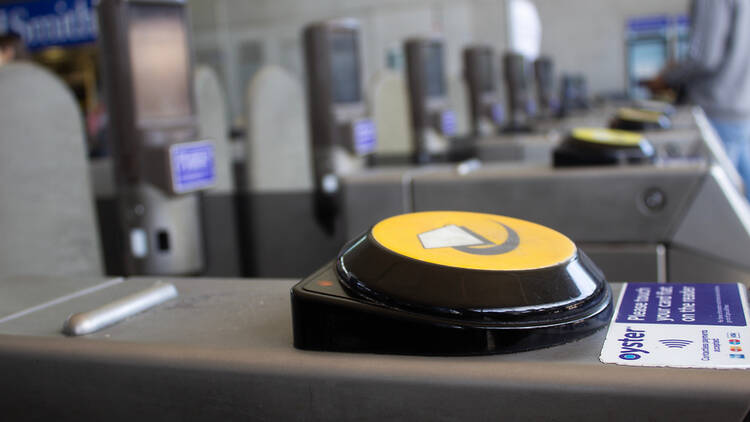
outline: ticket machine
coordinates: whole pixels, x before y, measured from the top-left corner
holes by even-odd
[[[560,106],[559,115],[566,116],[578,111],[585,110],[589,108],[588,92],[586,80],[584,76],[580,74],[568,74],[562,76],[560,87]]]
[[[110,121],[109,131],[114,154],[119,216],[124,253],[125,272],[129,274],[190,274],[200,272],[204,264],[198,192],[214,185],[214,146],[212,141],[198,138],[192,79],[189,26],[185,2],[180,0],[137,1],[123,0],[102,0],[98,7],[103,78]]]
[[[311,24],[304,31],[309,123],[313,152],[316,199],[316,213],[319,220],[332,231],[331,217],[336,214],[336,200],[340,176],[365,167],[366,157],[374,151],[376,139],[374,124],[368,116],[362,90],[358,24],[356,20],[344,19]]]
[[[508,105],[508,122],[504,130],[508,133],[524,133],[532,131],[531,120],[535,108],[531,93],[532,87],[532,69],[531,64],[526,57],[518,53],[509,53],[504,53],[503,60],[503,72],[506,85],[506,93]]]
[[[463,56],[464,74],[468,88],[470,111],[470,119],[472,134],[477,137],[495,134],[504,119],[504,111],[500,96],[497,90],[496,77],[495,55],[491,47],[483,45],[464,47]]]
[[[421,164],[436,161],[459,160],[473,156],[473,140],[469,138],[463,139],[455,138],[456,128],[456,114],[448,107],[447,92],[444,71],[444,44],[440,38],[415,37],[407,40],[404,45],[406,60],[408,86],[412,125],[412,135],[414,147],[413,162]]]
[[[551,58],[546,56],[538,57],[534,62],[534,71],[536,86],[537,101],[539,105],[539,113],[541,117],[551,117],[557,113],[559,106],[558,101],[554,93],[555,83],[554,64]]]

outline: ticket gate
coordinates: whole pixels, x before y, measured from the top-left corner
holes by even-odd
[[[206,265],[200,273],[204,276],[220,277],[241,275],[238,241],[237,189],[235,179],[231,169],[230,144],[226,138],[227,127],[226,122],[224,93],[215,74],[210,68],[199,66],[194,77],[198,132],[201,137],[215,140],[216,183],[200,197],[202,234],[205,245]],[[118,225],[118,208],[117,191],[112,157],[97,157],[90,159],[89,165],[90,178],[92,182],[98,220],[102,242],[102,252],[104,260],[105,274],[118,275],[125,273],[123,258],[125,242],[121,241],[122,234],[112,228]]]
[[[478,137],[494,135],[503,123],[505,113],[499,93],[496,87],[496,76],[495,57],[491,47],[478,45],[464,48],[463,53],[463,60],[464,76],[466,80],[469,93],[469,102],[471,114],[470,118],[473,136]]]
[[[103,76],[109,119],[109,134],[113,150],[117,203],[125,272],[129,274],[193,274],[201,272],[205,265],[198,192],[215,184],[215,154],[213,141],[198,138],[186,7],[182,1],[143,2],[123,0],[103,0],[98,7]]]
[[[561,77],[560,92],[560,115],[564,116],[587,110],[590,106],[588,90],[587,84],[584,76],[579,74],[566,74]]]
[[[444,46],[442,40],[438,38],[416,37],[405,40],[404,49],[406,57],[406,64],[414,157],[412,161],[418,164],[434,162],[457,161],[472,158],[475,154],[474,137],[457,137],[457,124],[455,111],[448,106],[447,86],[444,70]]]
[[[503,55],[503,73],[506,86],[506,90],[508,109],[508,120],[504,131],[510,133],[527,133],[533,130],[531,122],[535,114],[535,104],[532,96],[533,70],[532,65],[525,56],[519,53],[507,52]]]
[[[351,175],[344,179],[342,190],[342,215],[346,234],[351,238],[382,218],[406,212],[441,210],[462,210],[495,213],[527,219],[553,228],[572,236],[613,281],[655,280],[662,281],[737,281],[750,282],[747,251],[750,246],[750,215],[747,204],[726,172],[716,162],[680,160],[653,165],[557,169],[540,165],[486,165],[472,169],[448,166],[417,170],[391,169]],[[379,207],[368,206],[375,201]]]
[[[557,129],[558,122],[548,122],[546,126],[534,134],[531,130],[531,118],[528,114],[531,100],[531,89],[530,72],[526,59],[519,55],[507,54],[504,59],[504,71],[509,114],[507,118],[496,87],[495,54],[490,46],[471,46],[464,49],[464,73],[469,89],[471,120],[474,124],[474,131],[477,158],[483,161],[502,162],[549,163],[551,152],[558,140],[559,134],[552,129]],[[537,90],[545,99],[549,97],[545,90]],[[544,78],[540,78],[538,82],[549,82]]]
[[[304,30],[309,122],[313,154],[316,207],[316,217],[328,231],[333,232],[332,220],[337,213],[338,178],[342,175],[365,167],[366,157],[374,151],[376,139],[374,125],[367,112],[362,89],[359,50],[359,33],[357,21],[348,19],[311,24]]]
[[[534,62],[534,70],[535,78],[538,109],[540,117],[551,117],[559,113],[559,102],[554,93],[555,87],[555,81],[554,64],[551,58],[544,56],[537,58]]]

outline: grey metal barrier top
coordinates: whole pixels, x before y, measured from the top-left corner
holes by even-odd
[[[293,349],[289,291],[295,280],[243,279],[158,279],[175,284],[181,296],[87,337],[67,338],[60,333],[61,322],[69,313],[98,306],[152,285],[157,278],[138,278],[116,281],[101,279],[66,279],[52,278],[3,279],[0,301],[0,318],[37,305],[47,305],[0,323],[0,369],[8,381],[0,385],[5,417],[28,417],[33,408],[33,418],[132,420],[136,418],[182,419],[339,420],[569,420],[742,420],[750,406],[750,379],[744,371],[621,367],[598,362],[605,331],[571,344],[518,354],[455,358],[309,352]]]

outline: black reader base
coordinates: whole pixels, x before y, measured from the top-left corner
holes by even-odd
[[[454,320],[396,309],[349,293],[339,284],[334,265],[330,264],[294,286],[291,292],[295,347],[308,350],[444,356],[453,355],[481,355],[519,352],[567,343],[587,336],[608,324],[612,314],[612,296],[608,284],[601,292],[588,317],[557,324],[507,328],[492,327],[480,323]]]

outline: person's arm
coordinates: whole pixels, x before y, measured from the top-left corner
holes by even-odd
[[[732,0],[693,0],[691,7],[691,32],[687,57],[680,63],[665,69],[660,76],[664,83],[673,87],[691,82],[709,75],[717,71],[723,62],[729,35],[732,30],[734,5]]]

